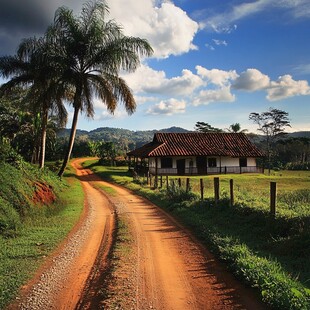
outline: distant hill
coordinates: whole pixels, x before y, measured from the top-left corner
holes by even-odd
[[[136,131],[132,131],[127,129],[106,127],[102,127],[90,131],[82,130],[77,129],[76,135],[77,139],[88,139],[94,141],[100,141],[113,142],[118,145],[122,147],[127,146],[131,149],[133,149],[149,142],[153,140],[154,133],[159,132],[184,133],[189,131],[183,128],[179,127],[172,127],[164,129],[158,130]],[[59,138],[69,138],[70,133],[70,129],[62,129],[57,134]]]
[[[296,132],[290,133],[286,136],[293,138],[302,138],[300,137],[306,138],[310,138],[310,131],[299,131],[301,132]]]

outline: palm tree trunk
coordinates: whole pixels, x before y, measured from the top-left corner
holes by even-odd
[[[39,165],[40,169],[44,168],[45,156],[46,137],[47,128],[48,114],[48,110],[46,109],[47,110],[43,111],[42,123],[41,134],[41,147],[40,145],[41,152],[40,150]]]
[[[75,107],[74,112],[72,124],[69,141],[68,148],[61,168],[58,174],[59,177],[63,177],[62,176],[70,158],[72,150],[74,143],[76,132],[78,117],[78,116],[80,109]]]

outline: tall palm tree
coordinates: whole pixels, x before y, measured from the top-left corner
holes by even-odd
[[[59,84],[55,83],[53,79],[55,68],[47,61],[46,56],[48,48],[45,38],[30,38],[22,41],[15,56],[5,56],[0,58],[0,75],[6,78],[11,78],[8,82],[3,84],[0,88],[0,95],[14,92],[17,86],[27,89],[26,94],[23,99],[23,104],[28,104],[32,107],[34,117],[39,111],[40,117],[40,121],[39,125],[41,133],[40,137],[39,146],[36,151],[39,153],[39,164],[40,168],[44,168],[45,150],[47,125],[49,113],[55,112],[58,117],[61,124],[65,124],[67,119],[67,113],[63,103],[64,98],[67,94]]]
[[[84,111],[87,117],[94,117],[94,112],[93,98],[97,97],[105,104],[109,112],[113,113],[118,103],[123,103],[128,114],[135,112],[136,104],[130,89],[126,83],[118,74],[123,70],[131,72],[135,70],[140,63],[140,56],[150,56],[153,51],[147,41],[139,38],[126,36],[122,33],[122,29],[113,21],[104,21],[109,9],[104,1],[85,3],[80,16],[74,16],[72,10],[62,7],[56,11],[53,25],[48,30],[47,35],[54,44],[50,49],[51,62],[59,71],[59,83],[74,88],[74,97],[71,103],[74,109],[73,119],[68,148],[65,155],[63,163],[58,175],[62,176],[71,155],[75,137],[79,113]]]

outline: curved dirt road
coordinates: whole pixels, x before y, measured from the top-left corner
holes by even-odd
[[[183,228],[164,212],[146,200],[121,187],[103,181],[89,170],[81,168],[80,164],[84,159],[74,160],[73,165],[82,184],[86,195],[85,212],[80,222],[40,277],[39,276],[28,286],[27,293],[15,309],[140,309],[160,309],[164,310],[177,309],[267,309],[257,301],[252,291],[244,288],[219,264],[207,250],[203,247]],[[112,245],[114,223],[119,220],[126,224],[130,237],[129,246],[124,255],[116,255],[118,240]],[[71,239],[73,240],[74,254],[71,260],[65,259],[65,263],[55,267],[55,263],[61,261],[61,256],[69,252]],[[55,269],[61,270],[51,284],[45,288],[46,279],[54,277]]]

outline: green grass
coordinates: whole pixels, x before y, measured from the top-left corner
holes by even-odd
[[[176,202],[179,197],[186,197],[184,190],[171,195],[170,202],[165,189],[152,190],[148,187],[133,183],[126,167],[120,168],[97,166],[95,162],[86,162],[92,169],[102,177],[125,186],[141,195],[146,197],[172,214],[193,231],[197,237],[209,247],[220,259],[224,261],[234,274],[244,282],[258,290],[264,302],[275,309],[310,309],[310,266],[309,262],[310,252],[310,192],[309,188],[310,172],[291,171],[275,172],[270,176],[266,175],[230,175],[220,176],[221,192],[221,199],[216,207],[213,197],[213,176],[204,177],[206,193],[204,201],[200,201],[197,189],[194,184],[199,182],[199,178],[191,178],[192,191],[196,193],[197,198],[193,200],[190,194],[188,199],[192,200]],[[269,217],[269,187],[270,181],[276,181],[278,185],[278,206],[276,218]],[[235,190],[235,203],[234,207],[229,207],[228,191],[230,178],[234,178]]]
[[[15,232],[14,236],[0,235],[0,309],[3,309],[17,294],[19,289],[35,272],[45,259],[57,246],[65,237],[77,221],[81,213],[83,206],[83,192],[79,181],[71,176],[62,186],[58,194],[57,202],[50,206],[27,206],[27,213],[19,222],[18,228]],[[31,175],[30,179],[36,177],[36,175]]]
[[[103,185],[99,184],[100,185],[94,185],[96,188],[101,190],[112,196],[116,196],[117,193],[116,190],[108,186]]]

